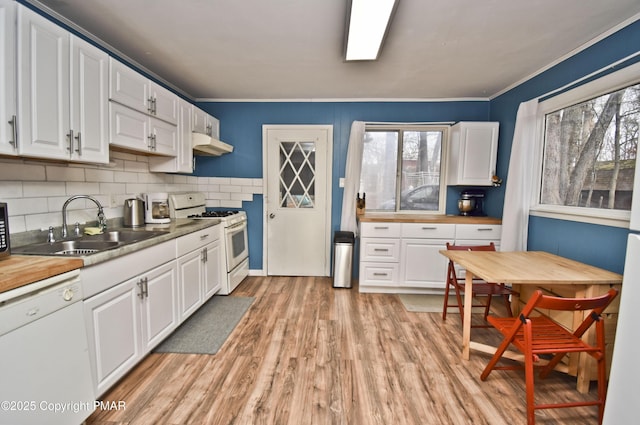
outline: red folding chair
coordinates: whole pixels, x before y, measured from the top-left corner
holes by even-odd
[[[496,366],[503,354],[511,344],[524,354],[527,409],[527,423],[531,425],[535,423],[534,411],[540,409],[561,408],[597,405],[599,410],[599,423],[602,424],[606,393],[606,371],[604,325],[601,315],[605,309],[618,294],[617,289],[611,288],[607,294],[592,298],[561,298],[543,295],[538,289],[524,307],[518,318],[500,318],[489,316],[488,322],[504,335],[504,339],[481,375],[481,379],[485,381],[493,369],[521,369],[523,366]],[[538,362],[540,354],[553,356],[540,373],[541,378],[546,377],[567,353],[586,352],[597,361],[598,400],[594,401],[580,401],[551,404],[534,404],[534,377],[533,373],[534,363]],[[541,309],[567,311],[581,311],[592,310],[577,329],[572,333],[545,316],[530,316],[536,308]],[[581,339],[584,334],[595,322],[596,328],[596,343],[592,346]]]

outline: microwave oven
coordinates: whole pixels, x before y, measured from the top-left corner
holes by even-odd
[[[0,259],[10,256],[10,239],[8,219],[8,209],[6,203],[0,203]]]

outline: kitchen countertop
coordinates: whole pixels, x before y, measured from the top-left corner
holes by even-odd
[[[445,223],[462,224],[501,225],[501,219],[490,217],[477,217],[471,216],[449,215],[417,214],[383,213],[366,213],[358,217],[360,222],[387,222],[420,223]]]
[[[202,220],[184,219],[176,219],[167,224],[149,224],[145,226],[145,230],[156,231],[161,230],[167,233],[137,242],[124,245],[120,247],[81,257],[61,256],[12,255],[6,259],[0,260],[0,293],[20,287],[59,274],[72,270],[110,260],[196,231],[219,224],[221,220],[213,219]]]
[[[0,261],[0,293],[14,289],[49,277],[80,268],[84,265],[81,258],[65,257],[12,255]]]

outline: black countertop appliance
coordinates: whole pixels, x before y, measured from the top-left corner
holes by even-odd
[[[472,189],[468,190],[461,191],[460,198],[458,201],[458,208],[461,216],[485,216],[483,205],[485,194],[484,190],[476,189]]]

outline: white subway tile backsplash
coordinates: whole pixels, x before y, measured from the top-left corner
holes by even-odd
[[[224,185],[229,185],[230,183],[230,178],[214,177],[210,177],[209,179],[209,183],[211,184]]]
[[[263,190],[264,189],[260,186],[261,187],[255,186],[244,186],[242,187],[242,191],[243,193],[258,194],[262,194]]]
[[[18,181],[0,181],[0,199],[19,198],[23,196],[23,183]]]
[[[8,200],[8,206],[9,214],[14,215],[24,215],[33,214],[44,213],[48,212],[47,198],[20,198]]]
[[[85,168],[77,168],[62,166],[46,166],[46,180],[51,181],[67,182],[70,181],[85,181]]]
[[[237,201],[230,200],[226,201],[221,201],[220,203],[220,207],[227,208],[242,208],[242,201]]]
[[[85,173],[87,182],[114,182],[114,171],[110,170],[102,169],[86,169]]]
[[[99,193],[99,184],[95,182],[66,182],[66,193],[70,196],[79,194],[83,194],[90,195]]]
[[[125,183],[134,183],[138,182],[138,177],[139,173],[129,172],[119,171],[115,171],[114,174],[114,182]]]
[[[38,181],[42,181],[46,179],[45,169],[44,165],[26,164],[22,162],[17,162],[15,163],[3,163],[0,167],[0,180]]]
[[[81,194],[91,195],[103,205],[107,219],[122,217],[124,200],[148,192],[202,191],[206,196],[206,206],[213,208],[242,208],[243,202],[253,201],[253,194],[262,193],[262,179],[227,177],[200,177],[175,174],[150,173],[148,169],[148,157],[129,153],[111,151],[109,165],[65,164],[53,164],[32,159],[0,159],[0,200],[8,202],[10,217],[9,223],[11,234],[34,230],[42,230],[44,239],[49,226],[59,227],[62,222],[62,206],[70,196]],[[96,204],[85,199],[76,199],[68,205],[68,224],[94,222],[97,214]]]
[[[230,184],[233,185],[243,186],[248,185],[252,185],[252,183],[251,179],[241,178],[230,178]]]
[[[242,188],[241,186],[231,185],[220,185],[220,191],[223,192],[236,193],[240,193],[242,192]]]
[[[124,165],[124,169],[125,171],[141,173],[147,173],[149,172],[148,163],[136,161],[133,161],[125,160]]]
[[[231,200],[248,201],[254,200],[253,199],[253,194],[239,193],[232,193],[231,196]]]
[[[58,181],[54,182],[23,182],[23,197],[27,198],[38,197],[63,196],[66,194],[66,184],[63,182]]]

